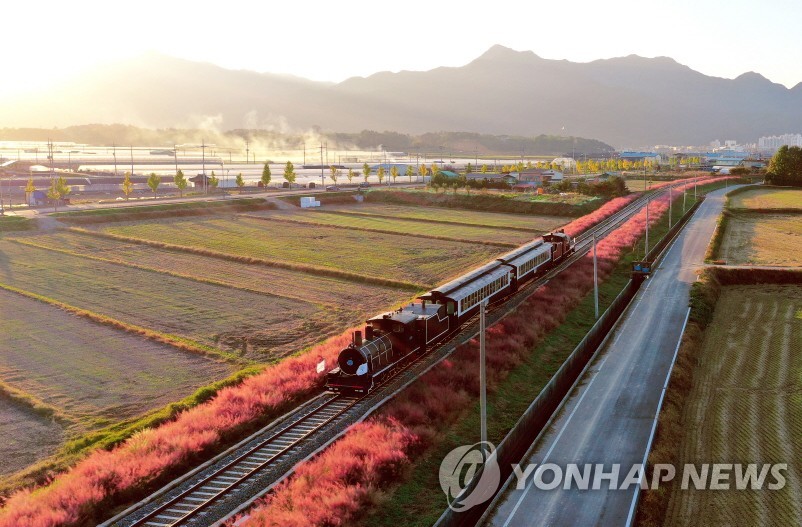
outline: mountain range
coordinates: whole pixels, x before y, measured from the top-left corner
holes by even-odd
[[[459,131],[526,136],[552,134],[592,137],[621,148],[660,144],[696,145],[720,138],[754,143],[759,136],[802,131],[802,83],[789,89],[751,71],[731,80],[704,75],[667,57],[645,58],[633,55],[584,63],[545,59],[533,53],[495,46],[468,64],[460,67],[441,67],[426,71],[381,72],[367,77],[354,77],[339,83],[323,83],[285,75],[237,70],[152,53],[99,68],[48,91],[4,100],[0,106],[0,122],[4,126],[66,126],[85,123],[123,123],[146,127],[214,127],[220,130],[248,128],[291,132],[310,129],[349,132],[371,129],[420,134],[429,131]]]

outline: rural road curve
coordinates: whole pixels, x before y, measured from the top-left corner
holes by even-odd
[[[605,472],[610,472],[613,464],[622,464],[617,481],[622,484],[633,464],[643,463],[662,390],[686,321],[690,288],[696,277],[696,270],[703,266],[704,255],[723,205],[723,196],[727,191],[723,189],[710,193],[676,240],[653,276],[645,282],[608,342],[571,394],[560,414],[546,431],[531,455],[522,465],[553,463],[565,470],[566,465],[576,463],[580,469],[587,463],[603,463]],[[630,485],[627,490],[611,490],[603,483],[599,490],[577,490],[576,485],[571,489],[542,490],[534,487],[531,475],[524,490],[518,490],[514,481],[489,518],[487,525],[502,527],[541,525],[548,526],[625,526],[633,505],[636,485]],[[544,482],[552,480],[552,472],[546,472]]]

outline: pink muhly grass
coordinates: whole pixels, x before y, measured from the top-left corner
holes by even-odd
[[[51,484],[33,491],[22,491],[11,496],[0,511],[0,527],[17,527],[21,525],[52,526],[80,524],[96,518],[99,512],[119,501],[132,498],[138,489],[215,445],[242,426],[303,396],[311,393],[320,386],[323,375],[316,373],[315,365],[322,359],[333,365],[339,352],[350,340],[350,331],[330,339],[301,356],[289,358],[257,375],[246,379],[238,385],[223,389],[209,401],[182,413],[173,420],[159,427],[139,432],[111,451],[94,451],[67,472],[57,477]]]
[[[297,473],[257,506],[249,518],[237,524],[248,526],[299,525],[348,525],[371,500],[365,496],[378,491],[380,483],[393,483],[406,465],[437,441],[443,428],[454,422],[463,411],[475,402],[478,392],[477,367],[478,345],[475,339],[463,345],[390,402],[363,426],[387,428],[372,438],[369,444],[373,452],[398,452],[398,466],[393,465],[392,475],[372,476],[360,473],[358,479],[352,476],[349,467],[354,463],[348,458],[341,459],[347,477],[336,477],[343,469],[336,470],[330,465],[339,454],[326,455],[331,451],[344,452],[353,436],[358,443],[365,429],[354,427],[323,454],[299,466]],[[592,255],[588,254],[571,267],[540,288],[512,313],[488,329],[488,384],[491,391],[552,330],[561,324],[569,313],[592,288]],[[645,232],[646,216],[645,207],[597,245],[600,279],[606,279],[614,271],[617,262]],[[654,199],[650,206],[650,223],[657,223],[668,210],[668,195]],[[722,180],[705,178],[705,184]],[[609,214],[621,208],[617,203]],[[406,442],[399,441],[398,437],[410,438]],[[375,486],[366,485],[364,481],[371,481]],[[326,484],[318,486],[321,477]]]

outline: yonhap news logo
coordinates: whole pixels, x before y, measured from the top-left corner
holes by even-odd
[[[490,499],[499,488],[501,473],[496,456],[496,450],[493,444],[488,442],[480,442],[472,445],[458,447],[447,454],[441,463],[439,477],[441,487],[446,495],[449,507],[456,512],[463,512]],[[480,477],[476,484],[466,493],[467,486],[481,469]]]
[[[527,465],[512,464],[511,482],[516,490],[524,490],[530,487],[543,491],[566,490],[595,491],[624,491],[638,488],[656,490],[663,484],[675,481],[675,487],[681,491],[696,490],[714,491],[729,490],[756,490],[779,491],[787,485],[788,463],[759,464],[719,463],[688,464],[676,466],[669,464],[656,464],[649,470],[642,464],[631,465],[590,463],[578,464],[531,463]],[[457,447],[446,455],[441,464],[439,476],[441,488],[446,495],[449,508],[456,512],[464,512],[491,499],[500,487],[501,472],[494,444],[487,442],[480,442],[470,445]],[[478,476],[478,481],[471,482]]]

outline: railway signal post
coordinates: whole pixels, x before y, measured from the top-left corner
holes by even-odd
[[[480,302],[480,428],[480,436],[483,443],[487,441],[487,412],[486,407],[487,403],[486,396],[486,347],[485,343],[486,323],[486,312],[487,300]]]

